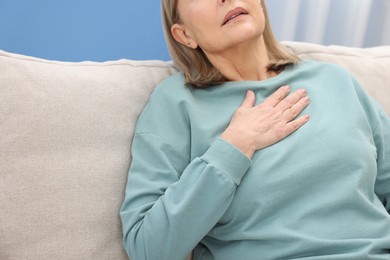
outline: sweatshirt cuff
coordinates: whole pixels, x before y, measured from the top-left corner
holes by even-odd
[[[250,167],[252,163],[251,159],[250,159],[236,147],[219,137],[212,144],[206,152],[201,158],[201,159],[215,167],[220,170],[234,181],[236,185],[240,184],[242,178]]]

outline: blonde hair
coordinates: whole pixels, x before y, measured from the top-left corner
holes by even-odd
[[[168,48],[171,54],[173,61],[184,74],[186,84],[196,87],[206,87],[212,85],[220,84],[227,81],[227,80],[213,65],[200,47],[193,49],[178,42],[173,38],[171,31],[172,24],[181,23],[180,15],[178,11],[177,4],[178,0],[162,0],[162,15],[164,32]],[[270,63],[267,67],[268,71],[274,71],[278,72],[282,70],[287,66],[298,62],[299,58],[281,45],[274,35],[272,31],[268,14],[266,8],[265,1],[261,0],[261,4],[264,12],[265,26],[263,36],[265,44],[269,57]]]

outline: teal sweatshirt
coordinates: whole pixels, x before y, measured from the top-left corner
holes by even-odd
[[[263,81],[230,82],[204,89],[196,89],[184,85],[183,75],[179,73],[167,78],[156,88],[138,121],[132,145],[132,161],[124,200],[120,214],[123,225],[124,247],[132,260],[182,260],[194,249],[194,260],[209,260],[330,259],[344,260],[390,259],[390,119],[380,106],[367,95],[351,74],[336,65],[312,61],[304,61],[288,68],[277,76]],[[242,102],[247,90],[254,90],[258,104],[283,85],[291,85],[292,91],[305,87],[312,103],[302,112],[311,116],[310,121],[288,137],[269,147],[258,151],[251,160],[233,146],[219,137],[229,124],[232,115]]]

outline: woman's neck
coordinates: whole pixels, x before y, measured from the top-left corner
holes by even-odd
[[[242,44],[218,54],[206,54],[213,65],[218,70],[230,81],[244,81],[248,80],[259,81],[264,80],[277,75],[277,73],[268,71],[267,68],[269,64],[269,58],[262,36],[257,42],[249,42]]]

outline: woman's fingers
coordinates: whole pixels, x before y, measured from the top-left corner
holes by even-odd
[[[282,112],[286,110],[291,108],[297,104],[302,98],[306,97],[307,93],[306,89],[299,89],[279,102],[275,107],[281,110]]]
[[[306,89],[299,89],[281,101],[276,106],[276,107],[282,109],[280,110],[284,111],[290,108],[299,102],[302,98],[306,96],[307,92]]]
[[[289,109],[298,103],[302,98],[306,96],[307,92],[306,89],[300,89],[289,95],[289,94],[291,90],[290,86],[285,86],[281,87],[261,103],[259,106],[264,107],[273,107],[280,110],[282,114],[285,110]]]
[[[250,90],[249,89],[246,93],[246,95],[243,102],[242,101],[241,107],[246,108],[251,108],[253,107],[255,103],[255,98],[256,100],[254,92]]]
[[[264,101],[261,105],[263,106],[267,106],[274,107],[280,103],[280,102],[286,98],[289,93],[291,89],[290,86],[285,86],[281,87],[266,99]]]
[[[269,146],[283,139],[298,129],[309,120],[308,116],[298,116],[310,101],[306,94],[306,90],[299,90],[289,95],[291,89],[287,86],[280,88],[262,103],[255,106],[256,97],[253,91],[248,91],[241,105],[234,113],[228,126],[221,135],[221,137],[235,146],[251,158],[256,151]]]
[[[289,122],[298,116],[302,111],[310,102],[310,101],[309,97],[305,96],[303,96],[297,101],[294,100],[295,103],[292,103],[293,105],[285,110],[282,115],[286,121],[287,122]]]
[[[310,101],[308,97],[307,98],[307,93],[306,89],[300,89],[296,91],[289,95],[290,90],[291,90],[289,86],[285,86],[280,88],[274,93],[262,102],[261,104],[257,105],[257,108],[264,111],[273,111],[274,115],[279,115],[286,123],[289,122],[298,116],[309,103]]]
[[[286,131],[285,135],[287,136],[289,135],[298,129],[302,126],[311,119],[310,118],[308,115],[305,115],[287,123],[285,131]]]

